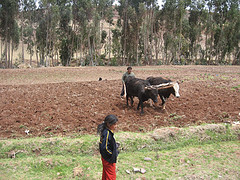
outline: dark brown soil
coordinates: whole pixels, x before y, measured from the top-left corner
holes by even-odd
[[[144,102],[144,115],[140,115],[140,112],[136,110],[138,100],[136,97],[133,107],[126,108],[126,100],[120,100],[121,82],[121,75],[124,71],[125,67],[114,68],[108,67],[76,68],[72,69],[68,68],[54,68],[38,70],[0,70],[1,81],[0,88],[0,138],[21,137],[27,136],[24,130],[31,130],[28,136],[55,135],[84,134],[91,134],[96,133],[96,126],[103,121],[105,116],[109,114],[115,114],[119,118],[118,131],[149,131],[164,126],[175,126],[179,127],[207,123],[216,123],[238,121],[240,120],[240,67],[212,67],[192,66],[188,67],[160,66],[158,67],[134,67],[135,73],[139,77],[145,78],[151,75],[156,76],[168,77],[174,80],[181,82],[180,87],[180,98],[176,98],[171,95],[166,104],[166,110],[162,110],[160,104],[156,107],[151,107],[148,102]],[[55,77],[54,74],[62,74],[64,70],[72,73],[70,79]],[[40,71],[46,75],[46,79],[36,75]],[[21,76],[26,75],[26,79],[17,79],[18,74]],[[97,81],[98,77],[102,77],[109,80]],[[29,79],[34,76],[36,81]],[[79,77],[83,73],[87,75]]]

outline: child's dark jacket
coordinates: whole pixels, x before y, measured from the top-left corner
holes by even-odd
[[[114,138],[114,135],[112,131],[108,129],[104,129],[100,139],[99,146],[100,152],[103,158],[110,163],[116,163],[117,157],[117,153],[116,142]]]

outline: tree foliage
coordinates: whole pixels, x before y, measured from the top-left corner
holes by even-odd
[[[165,0],[161,7],[158,5],[156,0],[118,0],[116,5],[113,5],[113,0],[39,0],[37,5],[34,0],[2,0],[0,3],[0,29],[1,45],[4,50],[1,56],[1,60],[5,62],[5,67],[12,67],[11,60],[13,56],[11,52],[18,47],[20,40],[27,45],[27,50],[30,56],[30,65],[34,54],[37,59],[37,65],[48,66],[54,66],[60,63],[65,66],[76,65],[136,65],[147,64],[151,65],[162,64],[240,64],[240,4],[238,0],[199,0],[195,1],[191,0]],[[26,58],[23,53],[22,60]]]

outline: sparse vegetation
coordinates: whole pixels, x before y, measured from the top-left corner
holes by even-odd
[[[229,126],[219,125],[206,125],[202,126],[192,127],[177,130],[174,135],[173,130],[166,131],[167,128],[160,131],[145,133],[138,133],[120,132],[115,134],[117,141],[121,143],[119,159],[117,166],[117,175],[119,179],[128,179],[141,177],[150,178],[170,179],[181,178],[196,178],[213,179],[221,177],[225,179],[238,179],[240,176],[238,168],[240,164],[239,157],[239,144],[237,141],[239,133],[239,127],[237,130]],[[101,175],[101,163],[98,151],[98,137],[91,135],[83,135],[85,136],[67,137],[39,138],[0,140],[0,179],[10,178],[11,179],[53,179],[57,178],[66,179],[100,179]],[[146,174],[138,174],[132,172],[133,167],[143,168],[147,170]],[[163,139],[156,140],[156,134],[162,135]],[[144,157],[150,157],[153,161],[144,161]],[[10,161],[11,154],[15,154],[15,158]],[[126,174],[126,170],[130,170],[130,174]],[[152,138],[154,134],[155,138]]]
[[[20,128],[26,129],[25,128],[27,127],[21,124],[19,127]]]
[[[233,90],[240,90],[240,85],[232,87]]]
[[[182,118],[182,116],[175,114],[177,113],[173,113],[169,115],[170,119],[171,120],[175,120],[176,121]]]

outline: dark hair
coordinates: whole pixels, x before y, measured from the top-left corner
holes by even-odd
[[[109,114],[111,115],[106,116],[104,122],[98,125],[97,129],[97,133],[101,135],[104,129],[105,130],[107,127],[107,122],[110,126],[111,125],[115,124],[118,120],[118,119],[115,115]]]
[[[130,65],[127,69],[128,70],[133,68],[131,67]]]

